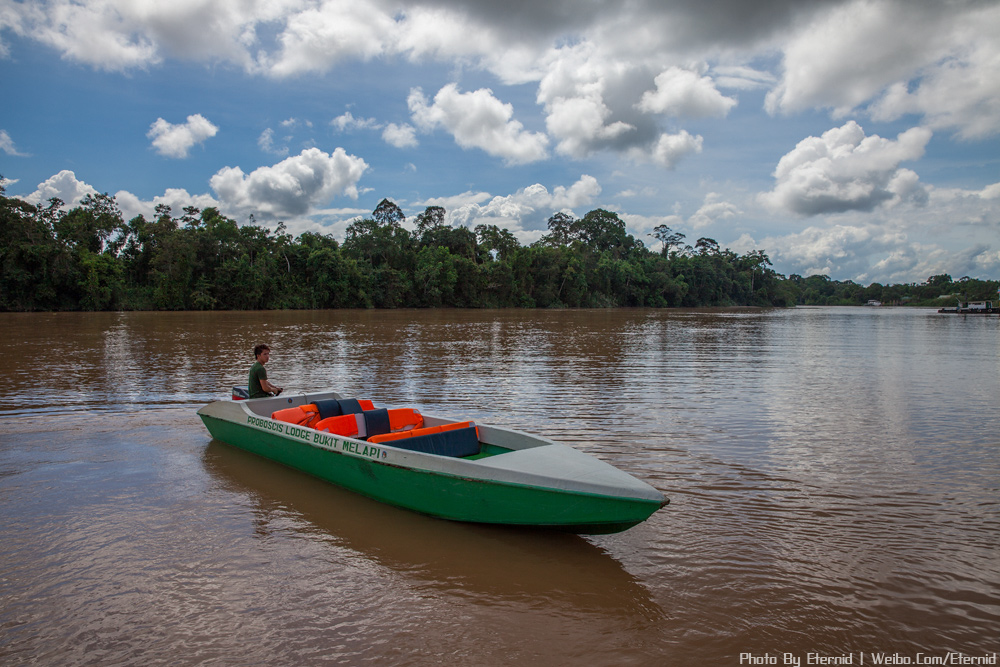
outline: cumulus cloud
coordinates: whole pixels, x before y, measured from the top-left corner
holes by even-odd
[[[251,213],[266,220],[306,215],[312,208],[340,195],[358,198],[357,184],[369,165],[362,159],[346,153],[342,148],[338,148],[330,155],[317,148],[309,148],[270,167],[261,167],[246,175],[239,167],[226,167],[215,174],[210,180],[210,185],[226,209],[247,215]]]
[[[154,196],[152,200],[143,200],[129,191],[120,191],[115,194],[115,199],[122,213],[123,220],[128,221],[138,215],[142,215],[148,220],[153,220],[156,215],[155,211],[158,206],[165,205],[170,208],[172,217],[180,216],[186,207],[193,206],[201,210],[211,207],[220,208],[220,203],[209,194],[191,195],[186,189],[168,188],[163,195]]]
[[[924,124],[935,129],[953,128],[964,138],[978,138],[1000,133],[1000,46],[995,37],[1000,31],[1000,6],[995,3],[960,2],[951,3],[850,0],[816,13],[811,21],[802,23],[781,47],[783,54],[781,82],[767,95],[766,108],[773,113],[790,113],[812,108],[831,108],[837,117],[863,106],[877,119],[896,119],[911,113],[925,116]]]
[[[57,198],[63,201],[66,209],[75,207],[88,195],[95,195],[99,192],[88,184],[77,179],[76,174],[70,170],[62,170],[45,181],[39,183],[36,190],[28,195],[21,198],[35,205],[45,206],[50,199]]]
[[[730,220],[739,216],[742,212],[737,206],[725,200],[720,193],[710,192],[705,196],[703,204],[698,210],[688,221],[691,228],[695,230],[706,228],[721,220]]]
[[[470,227],[480,224],[494,224],[508,229],[523,243],[531,243],[538,239],[547,228],[546,223],[549,217],[559,211],[572,213],[573,209],[591,205],[602,190],[598,182],[593,176],[584,175],[571,186],[556,186],[551,192],[542,184],[533,184],[510,195],[489,197],[486,193],[466,194],[467,202],[453,210],[447,210],[450,223]],[[488,198],[489,202],[481,203]]]
[[[415,148],[419,143],[416,138],[416,132],[414,127],[408,124],[398,125],[394,123],[389,123],[383,131],[382,136],[384,141],[393,146],[399,148]]]
[[[928,49],[928,45],[941,44],[943,35],[935,24],[928,21],[924,9],[927,3],[875,2],[854,0],[834,6],[830,11],[820,13],[810,22],[794,33],[784,46],[783,76],[779,86],[768,95],[767,106],[770,111],[796,111],[816,107],[833,107],[844,113],[871,98],[892,81],[913,73],[915,61],[924,64],[938,56],[940,47]]]
[[[372,2],[322,2],[297,8],[286,16],[284,29],[279,37],[280,51],[265,63],[266,70],[273,76],[287,76],[313,71],[325,71],[345,60],[368,60],[386,52],[397,26],[393,16]]]
[[[107,69],[123,70],[156,66],[167,57],[234,64],[251,73],[280,78],[325,71],[347,62],[399,57],[419,63],[429,59],[488,70],[508,84],[539,82],[539,101],[553,113],[553,133],[565,154],[577,156],[588,150],[586,137],[617,146],[634,123],[616,105],[638,103],[632,88],[640,72],[643,92],[656,85],[644,104],[671,108],[665,85],[654,84],[654,78],[685,71],[689,62],[715,61],[715,85],[741,89],[775,85],[766,104],[772,113],[792,113],[813,108],[831,108],[839,115],[875,102],[872,113],[892,119],[906,113],[924,114],[930,128],[954,127],[964,137],[990,136],[1000,131],[996,102],[1000,68],[996,35],[1000,30],[1000,5],[982,1],[822,0],[806,3],[789,0],[681,0],[669,3],[641,0],[622,6],[564,0],[519,4],[515,12],[501,2],[450,0],[403,4],[366,0],[349,3],[327,0],[195,0],[179,3],[139,3],[122,0],[47,0],[35,3],[9,3],[0,21],[0,29],[50,45],[66,58]],[[567,56],[581,50],[591,55],[574,94],[550,96],[545,79],[562,77]],[[638,126],[628,148],[656,140],[648,128]],[[759,63],[777,53],[781,56],[780,72],[761,71]],[[697,110],[719,114],[721,95]],[[574,134],[572,109],[585,114]],[[610,92],[628,91],[623,99]]]
[[[782,272],[804,275],[821,274],[840,279],[848,278],[863,284],[871,282],[893,283],[923,280],[934,274],[948,273],[956,277],[966,275],[988,279],[996,275],[998,250],[996,244],[984,243],[982,238],[993,239],[996,234],[983,236],[982,231],[1000,229],[1000,204],[990,196],[997,188],[992,185],[979,190],[927,187],[927,205],[903,202],[892,208],[880,207],[870,214],[852,211],[819,219],[809,227],[788,235],[769,235],[756,241],[745,235],[741,241],[766,250]]]
[[[440,127],[452,134],[457,144],[463,148],[478,148],[493,156],[502,157],[507,164],[525,164],[546,158],[548,139],[544,134],[526,131],[521,123],[513,118],[513,106],[502,102],[494,96],[490,89],[481,89],[468,93],[461,93],[456,84],[449,84],[439,90],[431,104],[419,88],[412,89],[408,98],[408,104],[413,119],[417,126],[428,132]]]
[[[194,145],[202,143],[217,134],[218,128],[200,114],[195,114],[187,117],[185,124],[172,124],[159,117],[151,126],[146,136],[151,138],[153,147],[163,156],[177,158],[186,158],[190,150]]]
[[[26,157],[27,155],[18,151],[14,142],[6,130],[0,129],[0,150],[7,154],[7,155],[21,157]]]
[[[828,227],[812,226],[794,234],[762,239],[760,244],[768,249],[771,259],[793,273],[805,276],[820,275],[850,279],[861,284],[876,282],[887,284],[923,280],[932,275],[954,272],[959,275],[982,275],[982,271],[976,269],[976,263],[990,264],[990,250],[981,246],[970,252],[969,248],[957,249],[915,241],[898,225],[859,222],[833,225]]]
[[[336,117],[331,121],[331,125],[340,132],[355,130],[380,129],[381,126],[375,118],[357,118],[349,111],[348,111]]]
[[[868,108],[873,119],[883,121],[897,120],[907,114],[924,114],[926,125],[934,129],[954,129],[960,138],[970,140],[985,138],[1000,133],[1000,44],[994,39],[980,42],[973,41],[968,47],[963,58],[951,57],[926,72],[912,88],[908,82],[898,81],[888,87],[879,99]],[[1000,19],[993,21],[994,31],[1000,31]]]
[[[250,71],[258,71],[253,48],[257,42],[257,26],[283,19],[300,4],[294,0],[277,2],[265,0],[199,0],[177,3],[139,3],[126,0],[49,0],[36,3],[9,3],[5,18],[14,31],[48,45],[60,52],[64,58],[108,70],[125,70],[158,65],[168,56],[189,60],[222,61],[234,63]]]
[[[888,202],[902,200],[919,201],[927,197],[914,172],[899,167],[900,162],[921,158],[932,133],[927,128],[914,128],[900,134],[895,141],[874,135],[866,137],[862,128],[853,120],[840,127],[829,130],[820,137],[810,137],[801,141],[793,150],[781,158],[774,173],[776,184],[773,190],[760,196],[761,202],[773,210],[783,210],[804,216],[853,210],[868,211]]]
[[[351,112],[347,111],[331,121],[331,126],[342,132],[361,130],[382,131],[382,139],[388,144],[398,148],[413,148],[419,145],[416,135],[416,128],[406,123],[401,124],[391,123],[384,124],[373,118],[355,118]]]
[[[161,195],[156,196],[151,200],[144,200],[130,192],[122,190],[115,193],[114,198],[122,214],[122,219],[127,222],[138,215],[142,215],[148,220],[154,219],[156,206],[169,205],[173,215],[179,215],[185,207],[193,206],[203,210],[209,207],[220,207],[220,203],[208,194],[192,195],[183,189],[169,188]],[[20,198],[30,203],[44,207],[51,198],[58,198],[64,202],[62,209],[67,211],[78,206],[86,196],[98,194],[98,190],[86,182],[79,180],[73,171],[63,170],[38,185],[35,191]]]
[[[677,134],[662,134],[649,151],[634,149],[630,152],[633,158],[639,160],[649,160],[667,169],[673,169],[682,158],[692,153],[698,153],[702,151],[703,140],[701,136],[694,136],[684,130]]]
[[[738,103],[735,99],[723,96],[717,89],[711,78],[677,67],[672,67],[657,75],[654,81],[656,88],[643,94],[638,106],[639,110],[649,113],[659,113],[674,117],[702,118],[707,117],[725,117],[733,106]]]
[[[644,114],[635,109],[644,77],[627,64],[605,60],[593,45],[582,44],[555,49],[548,57],[545,76],[540,80],[537,101],[545,106],[547,131],[558,140],[556,152],[576,158],[583,158],[596,151],[608,149],[625,150],[650,141],[656,133],[655,124]]]
[[[544,105],[547,131],[557,140],[556,152],[581,159],[600,151],[614,151],[637,161],[650,162],[672,170],[684,156],[702,151],[703,138],[682,130],[665,133],[659,126],[660,117],[689,117],[724,116],[735,103],[733,99],[722,96],[708,77],[677,67],[669,68],[654,78],[646,65],[607,59],[594,45],[582,44],[557,49],[550,54],[547,72],[539,84],[538,101]]]
[[[399,124],[395,123],[380,123],[374,118],[355,118],[349,111],[331,120],[331,125],[339,131],[370,130],[375,131],[382,130],[382,139],[388,144],[402,149],[418,147],[419,143],[416,137],[416,129],[408,123]]]

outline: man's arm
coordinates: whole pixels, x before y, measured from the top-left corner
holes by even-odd
[[[260,381],[261,387],[264,391],[275,394],[275,395],[279,394],[283,389],[271,383],[266,379],[261,379]]]

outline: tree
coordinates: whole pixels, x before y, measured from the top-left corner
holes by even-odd
[[[105,249],[105,245],[111,238],[120,235],[123,230],[121,213],[114,198],[106,194],[87,195],[80,205],[64,216],[60,216],[55,223],[55,231],[59,239],[73,248],[82,248],[94,253],[102,253]],[[113,245],[110,249],[115,253],[120,246]]]
[[[704,255],[708,254],[713,255],[720,253],[720,247],[717,241],[713,239],[705,237],[697,239],[695,246],[695,249],[699,254]]]
[[[517,239],[509,230],[493,225],[481,225],[476,226],[475,231],[480,246],[500,261],[509,260],[515,251],[521,247]]]
[[[429,232],[437,229],[446,226],[445,220],[446,212],[444,208],[439,206],[428,206],[425,210],[416,217],[416,235],[419,239]]]
[[[405,216],[399,206],[387,199],[383,199],[376,207],[373,212],[372,217],[379,225],[398,225],[405,220]]]
[[[673,231],[669,226],[662,224],[654,228],[652,235],[662,243],[661,254],[664,257],[668,257],[672,248],[680,246],[686,235],[682,233]]]
[[[556,247],[569,245],[572,241],[578,239],[577,230],[577,220],[570,215],[562,212],[558,212],[549,218],[546,225],[550,232],[539,240],[539,244]]]
[[[577,224],[577,237],[586,245],[594,251],[599,253],[614,248],[626,248],[630,246],[625,224],[616,213],[602,209],[596,209],[587,213]]]
[[[952,283],[952,277],[948,274],[941,274],[939,275],[935,275],[930,277],[927,282],[928,285],[936,287],[942,287],[948,285]]]

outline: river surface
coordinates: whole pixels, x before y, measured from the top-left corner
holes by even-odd
[[[207,313],[0,314],[4,388],[0,405],[0,665],[703,665],[851,663],[942,658],[950,652],[982,660],[1000,651],[1000,318],[886,308],[801,308],[789,310],[351,311]],[[384,506],[212,440],[194,410],[245,382],[255,342],[272,346],[268,377],[291,393],[333,387],[382,404],[414,407],[543,434],[601,458],[662,490],[672,502],[644,523],[618,535],[584,536],[451,523]]]

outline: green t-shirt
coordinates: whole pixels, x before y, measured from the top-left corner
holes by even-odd
[[[266,397],[270,395],[262,389],[261,380],[267,380],[267,374],[264,365],[257,361],[255,361],[250,370],[249,377],[249,393],[251,399]]]

